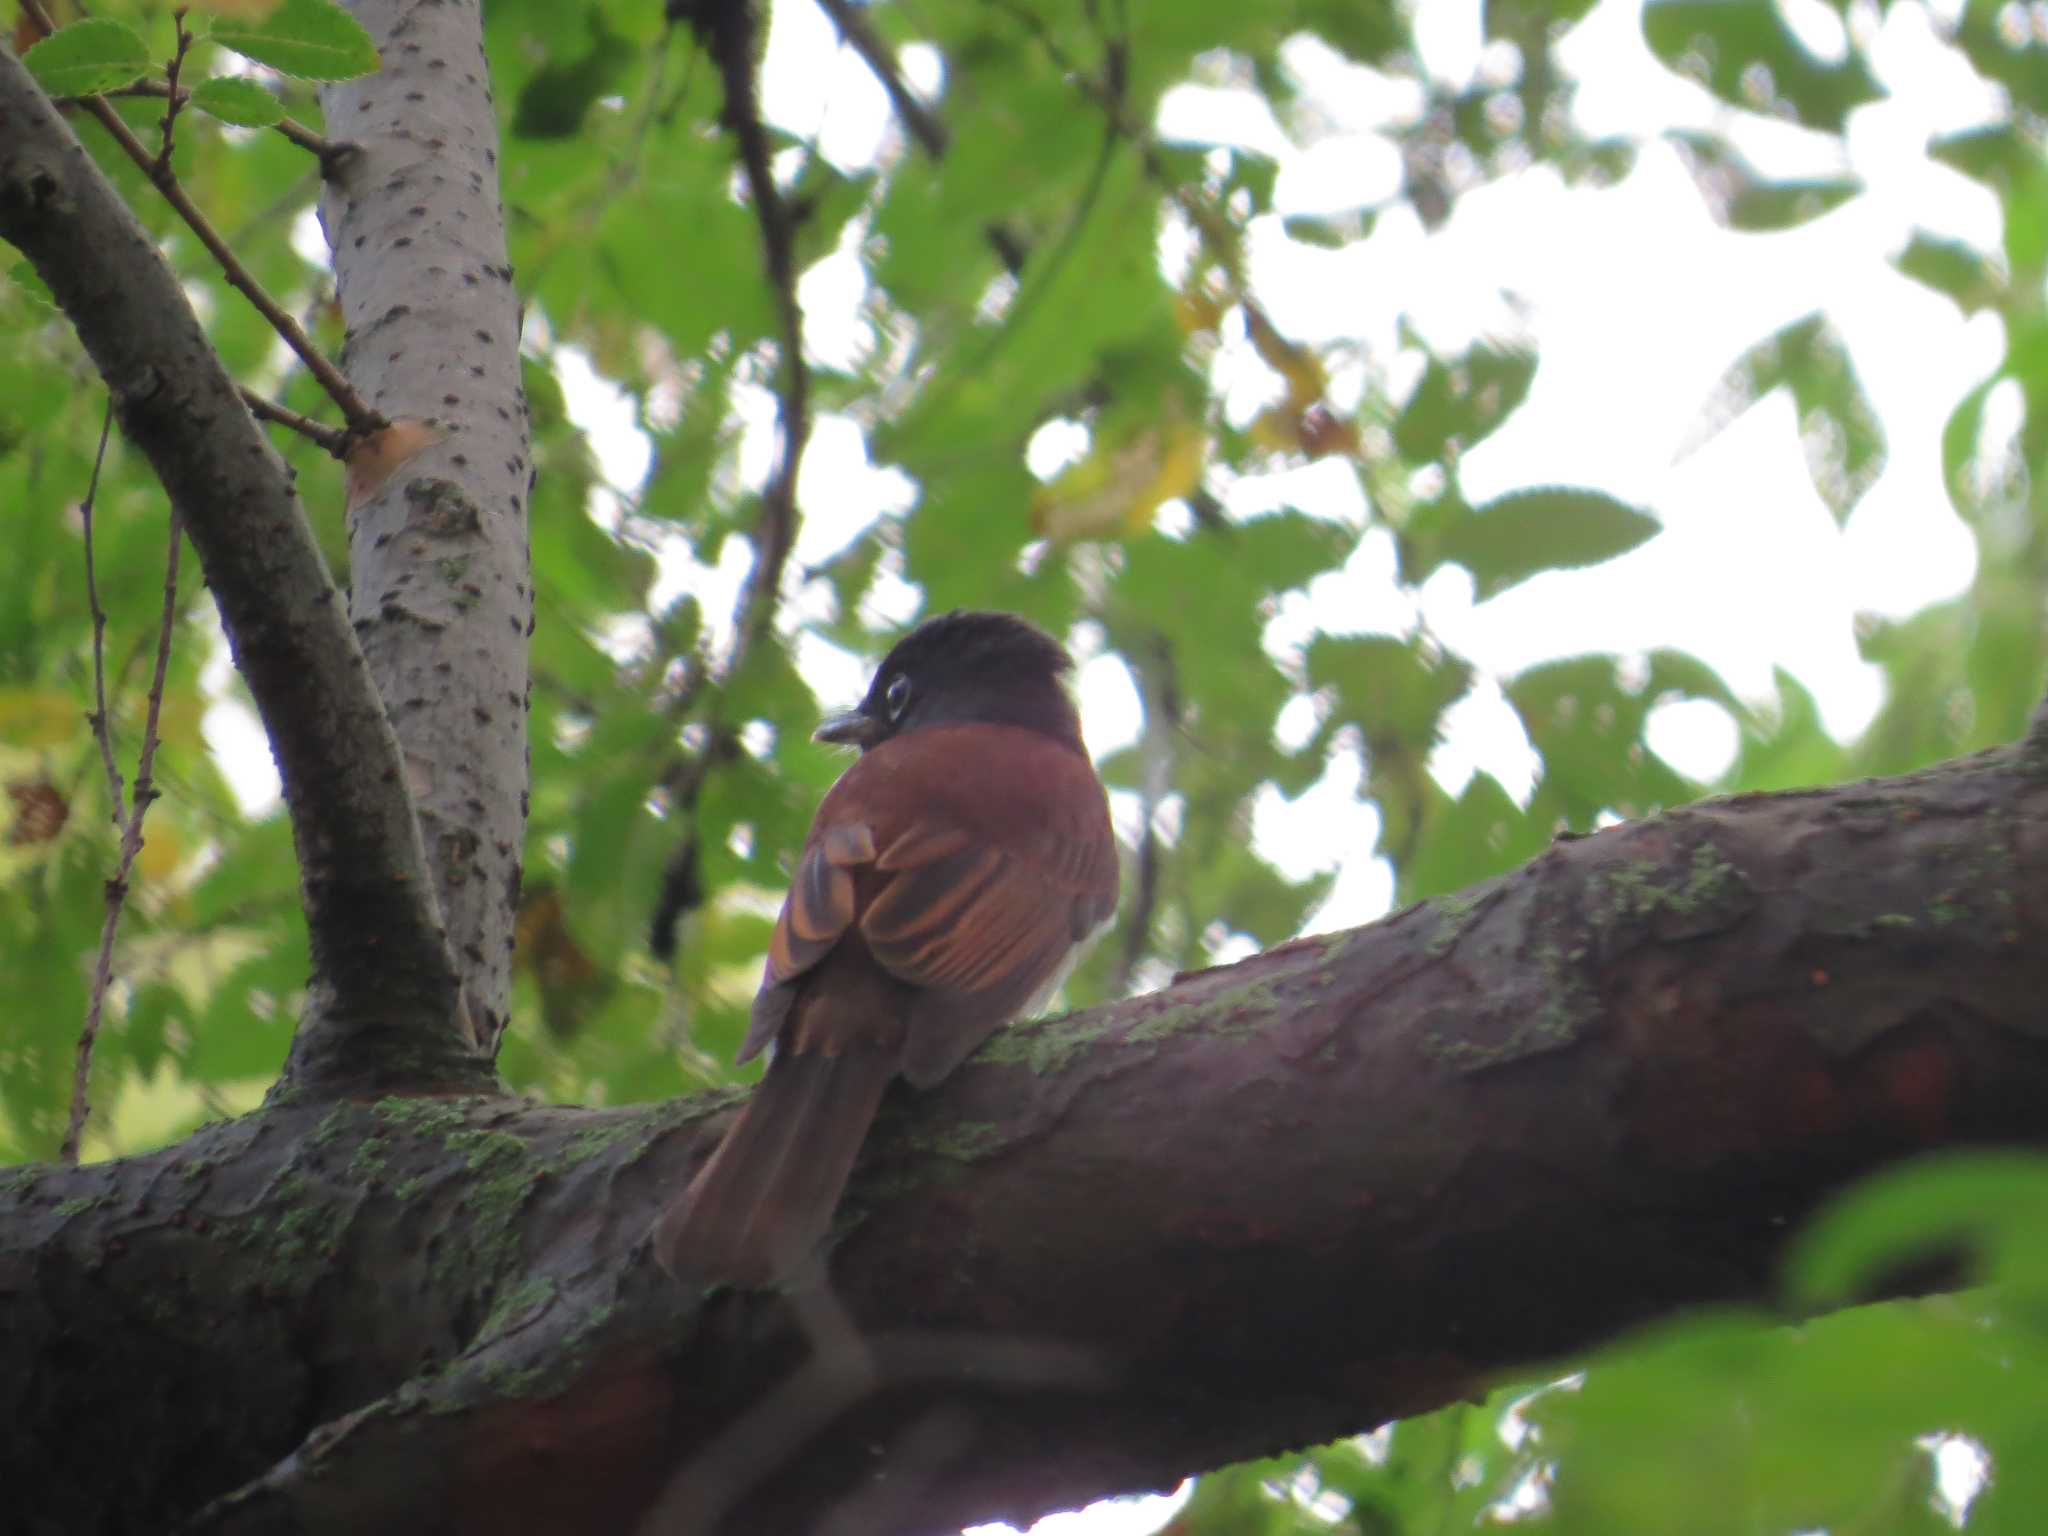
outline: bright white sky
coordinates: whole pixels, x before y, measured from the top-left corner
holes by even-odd
[[[1389,536],[1371,532],[1347,565],[1283,607],[1266,636],[1280,655],[1317,630],[1406,632],[1418,618],[1488,679],[1454,713],[1432,769],[1454,793],[1477,767],[1525,797],[1534,761],[1496,682],[1541,659],[1672,646],[1705,658],[1743,697],[1768,704],[1778,666],[1806,685],[1838,739],[1856,736],[1881,703],[1881,678],[1856,655],[1857,614],[1905,615],[1965,588],[1976,556],[1939,480],[1939,431],[1954,403],[1995,365],[2003,342],[1993,316],[1973,319],[1887,264],[1916,227],[1995,250],[1999,210],[1989,193],[1927,158],[1927,140],[1998,115],[2002,103],[1936,37],[1961,1],[1849,8],[1889,96],[1853,115],[1845,167],[1828,138],[1736,116],[1656,63],[1641,38],[1638,0],[1605,0],[1564,43],[1583,131],[1651,139],[1668,128],[1721,127],[1766,175],[1856,174],[1867,190],[1826,217],[1781,236],[1734,235],[1714,225],[1676,151],[1654,143],[1616,188],[1572,191],[1541,167],[1461,198],[1449,225],[1431,235],[1398,209],[1346,250],[1307,249],[1282,239],[1277,216],[1251,231],[1255,283],[1278,326],[1302,342],[1341,342],[1388,360],[1401,314],[1441,351],[1483,336],[1534,339],[1542,361],[1525,406],[1462,467],[1473,501],[1528,483],[1589,483],[1654,511],[1665,531],[1632,554],[1595,569],[1543,576],[1482,604],[1461,572],[1443,571],[1415,595],[1396,588]],[[1217,78],[1168,97],[1159,124],[1164,137],[1229,142],[1276,159],[1281,213],[1341,214],[1393,192],[1399,163],[1382,130],[1417,111],[1420,94],[1300,39],[1285,55],[1314,98],[1315,118],[1284,129],[1256,99]],[[1887,470],[1839,530],[1808,479],[1791,402],[1780,393],[1701,443],[1702,405],[1746,345],[1818,307],[1844,336],[1889,439]],[[767,114],[845,166],[871,163],[895,131],[882,92],[807,0],[776,4],[763,85]],[[799,567],[821,559],[915,497],[902,475],[870,465],[851,421],[821,419],[802,474]],[[1331,866],[1333,851],[1371,847],[1377,818],[1356,799],[1357,764],[1343,763],[1292,805],[1269,793],[1255,821],[1258,848],[1293,874]],[[634,406],[571,353],[562,367],[572,415],[589,430],[609,482],[630,491],[649,463]],[[850,249],[810,271],[800,291],[817,360],[849,359],[868,342],[856,313],[865,280]],[[1456,85],[1503,66],[1482,44],[1479,0],[1419,0],[1417,33],[1430,75]],[[1328,464],[1227,488],[1226,504],[1240,516],[1284,504],[1361,523],[1366,509],[1348,469]],[[1653,746],[1683,771],[1710,780],[1733,759],[1735,727],[1716,705],[1685,703],[1652,717]],[[1135,736],[1138,702],[1121,662],[1097,656],[1081,672],[1084,727],[1098,756]],[[1388,909],[1392,880],[1383,862],[1350,854],[1313,928],[1367,921]],[[696,589],[710,614],[729,612],[749,557],[735,540],[715,571],[677,551],[664,562],[661,596]],[[1178,1502],[1154,1498],[1042,1521],[1038,1536],[1129,1536],[1158,1529]],[[260,736],[217,709],[208,725],[246,792],[261,795],[270,767]],[[865,685],[864,661],[806,638],[799,660],[824,699],[853,699]],[[1838,57],[1845,34],[1823,0],[1778,0],[1813,52]],[[772,453],[772,399],[758,392],[733,474],[758,486]],[[1262,369],[1241,345],[1218,365],[1229,411],[1249,416],[1261,402]],[[1050,475],[1080,444],[1053,429],[1034,442],[1034,467]],[[903,622],[917,611],[916,591],[884,581],[874,617]],[[919,90],[937,88],[937,60],[915,49],[903,61]]]

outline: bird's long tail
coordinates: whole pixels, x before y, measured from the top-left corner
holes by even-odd
[[[692,1282],[758,1286],[789,1276],[809,1261],[825,1233],[896,1065],[893,1052],[856,1048],[837,1053],[791,1052],[779,1054],[715,1153],[657,1221],[654,1232],[656,1258],[669,1273]]]

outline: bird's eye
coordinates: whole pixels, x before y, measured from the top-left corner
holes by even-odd
[[[885,693],[885,700],[891,721],[900,720],[910,702],[912,687],[908,677],[899,675],[890,684]]]

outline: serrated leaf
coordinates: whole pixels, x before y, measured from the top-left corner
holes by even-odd
[[[148,50],[141,36],[123,22],[97,17],[74,21],[30,47],[20,59],[38,83],[53,97],[88,96],[120,88],[140,77],[148,67]]]
[[[1431,359],[1423,378],[1393,425],[1395,444],[1403,458],[1418,465],[1466,450],[1498,428],[1525,398],[1537,366],[1534,353],[1516,347],[1479,344],[1458,359]]]
[[[1817,312],[1802,317],[1747,349],[1725,374],[1703,408],[1700,421],[1681,455],[1718,433],[1752,405],[1782,386],[1791,391],[1800,422],[1801,438],[1814,486],[1838,521],[1843,521],[1887,464],[1887,446],[1883,426],[1870,403],[1842,338],[1825,316]]]
[[[1473,576],[1482,601],[1546,570],[1576,568],[1600,563],[1640,546],[1661,529],[1657,520],[1610,495],[1589,489],[1545,488],[1509,493],[1448,523],[1437,546],[1440,556],[1464,566]]]
[[[209,34],[214,41],[257,62],[294,77],[322,81],[350,80],[373,72],[380,66],[377,52],[367,32],[355,18],[330,0],[284,0],[263,19],[221,18],[214,21]]]
[[[258,82],[243,77],[217,77],[206,81],[192,92],[192,105],[225,123],[240,127],[259,128],[271,126],[281,121],[285,115],[282,103]]]

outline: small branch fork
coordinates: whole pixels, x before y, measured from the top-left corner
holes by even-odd
[[[178,87],[178,74],[191,43],[182,8],[174,13],[178,43],[160,92],[167,103],[159,151],[153,154],[132,132],[104,96],[79,97],[79,104],[98,120],[110,137],[146,176],[210,254],[230,286],[242,293],[299,359],[342,412],[347,426],[340,435],[324,428],[314,440],[339,458],[353,442],[381,430],[390,423],[360,397],[351,384],[311,341],[295,319],[266,292],[180,185],[171,164],[175,118],[189,95]],[[56,28],[42,0],[22,0],[23,15],[46,36]],[[265,409],[250,408],[262,418],[302,431],[307,418],[266,403]],[[323,143],[323,167],[332,153]],[[138,94],[160,94],[156,87]],[[244,390],[245,404],[251,401],[251,392]]]
[[[171,514],[163,600],[155,660],[132,798],[125,808],[106,704],[102,641],[105,623],[93,573],[93,537],[91,516],[112,419],[111,401],[87,493],[81,507],[89,600],[93,618],[96,710],[91,719],[108,776],[113,817],[122,830],[116,871],[105,887],[106,908],[85,1018],[78,1041],[67,1129],[59,1152],[63,1163],[76,1165],[90,1105],[91,1066],[112,975],[113,949],[128,892],[128,881],[143,844],[143,820],[158,791],[154,788],[153,769],[176,615],[177,586],[183,530],[177,513]]]

